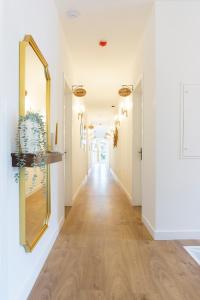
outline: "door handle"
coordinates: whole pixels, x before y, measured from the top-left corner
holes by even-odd
[[[143,155],[142,147],[139,152],[138,150],[138,154],[140,154],[140,158],[142,161]]]

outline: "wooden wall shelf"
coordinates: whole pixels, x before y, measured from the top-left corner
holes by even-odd
[[[14,167],[18,167],[17,163],[19,158],[25,160],[25,164],[24,167],[33,167],[33,164],[37,166],[38,163],[38,166],[43,159],[44,159],[46,164],[50,164],[62,161],[62,153],[58,152],[47,152],[47,153],[40,155],[30,153],[24,154],[20,154],[20,156],[16,153],[11,153],[12,159],[12,166]]]

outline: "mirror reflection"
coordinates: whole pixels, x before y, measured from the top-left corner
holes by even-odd
[[[36,239],[37,240],[45,225],[47,220],[48,214],[48,187],[47,176],[48,168],[46,165],[46,172],[42,171],[39,167],[30,168],[26,168],[25,193],[25,218],[26,222],[25,227],[27,244],[32,245]],[[25,59],[25,114],[30,111],[40,113],[44,118],[45,124],[46,122],[46,79],[44,67],[42,63],[31,46],[29,44],[26,48]],[[33,175],[35,179],[34,186],[32,180]]]

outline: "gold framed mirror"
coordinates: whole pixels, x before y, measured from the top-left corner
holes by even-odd
[[[41,52],[36,43],[31,35],[26,35],[19,45],[19,93],[19,116],[25,116],[29,112],[36,112],[43,116],[43,119],[45,123],[45,130],[47,134],[47,140],[48,150],[50,150],[50,88],[51,80],[47,62]],[[25,248],[26,252],[31,252],[34,248],[48,227],[48,223],[51,211],[50,186],[50,169],[48,165],[45,165],[45,180],[41,186],[41,171],[39,167],[25,167],[20,169],[19,180],[20,204],[20,242]],[[27,174],[31,175],[33,171],[36,172],[36,181],[34,188],[30,189],[31,183]]]

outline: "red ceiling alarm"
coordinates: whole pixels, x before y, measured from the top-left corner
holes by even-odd
[[[106,47],[108,43],[106,40],[100,40],[99,42],[99,46],[102,47]]]

